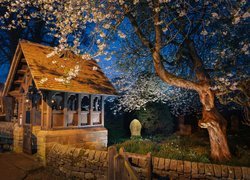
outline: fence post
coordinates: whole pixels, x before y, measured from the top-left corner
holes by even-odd
[[[115,180],[122,179],[120,180],[126,179],[124,176],[124,168],[125,160],[123,156],[119,154],[117,154],[114,158],[114,162],[115,172],[114,178]]]
[[[113,180],[115,179],[114,175],[115,171],[114,160],[114,158],[117,154],[116,147],[112,146],[111,145],[108,149],[108,180]]]
[[[152,170],[153,172],[152,167],[152,156],[150,152],[149,153],[148,152],[146,156],[148,163],[147,172],[148,180],[151,180],[152,178]]]

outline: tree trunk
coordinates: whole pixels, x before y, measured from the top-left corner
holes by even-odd
[[[209,106],[215,102],[208,102],[214,99],[214,97],[206,99],[206,98],[210,96],[205,92],[203,90],[200,95],[200,99],[203,105],[202,115],[202,119],[200,120],[199,121],[199,125],[201,128],[205,128],[208,130],[210,142],[211,150],[211,158],[216,161],[223,161],[228,160],[232,157],[231,156],[228,146],[226,136],[226,130],[227,122],[223,117],[218,111],[215,106]],[[214,96],[213,94],[210,95]]]
[[[221,116],[217,110],[214,105],[214,94],[210,88],[210,78],[203,67],[202,61],[198,54],[194,45],[194,42],[188,39],[185,41],[194,66],[194,72],[198,81],[196,82],[182,78],[166,70],[166,69],[163,63],[163,56],[161,55],[162,43],[162,32],[160,23],[160,12],[153,12],[153,17],[155,32],[155,43],[153,44],[143,33],[135,18],[125,7],[126,15],[129,19],[137,35],[145,47],[149,48],[152,54],[155,70],[159,77],[166,83],[173,86],[194,90],[199,93],[201,102],[203,106],[203,118],[199,122],[199,126],[203,128],[207,128],[209,135],[211,147],[211,155],[212,159],[220,161],[230,159],[231,155],[227,144],[226,133],[226,120]],[[159,0],[153,1],[154,8],[159,8]]]

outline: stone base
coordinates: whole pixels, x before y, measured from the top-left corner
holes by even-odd
[[[97,149],[103,149],[108,146],[107,145],[107,129],[103,127],[88,127],[90,128],[74,129],[52,130],[42,130],[38,132],[37,137],[37,155],[40,160],[44,163],[46,164],[46,158],[47,154],[52,146],[55,144],[53,143],[58,143],[64,145],[70,145],[74,147],[80,148]]]
[[[13,151],[17,153],[19,153],[23,152],[23,127],[18,126],[17,122],[14,126],[13,135]]]

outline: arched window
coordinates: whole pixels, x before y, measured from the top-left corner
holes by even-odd
[[[81,105],[81,111],[89,111],[90,101],[89,96],[85,96],[82,98]]]
[[[62,110],[64,108],[63,101],[63,95],[60,93],[56,93],[58,94],[54,94],[51,99],[52,109],[55,110]]]
[[[67,102],[67,107],[69,111],[76,111],[78,106],[77,95],[70,95]]]
[[[93,111],[101,111],[101,97],[95,97],[93,103]]]

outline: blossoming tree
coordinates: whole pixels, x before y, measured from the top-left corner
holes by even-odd
[[[215,105],[215,99],[217,95],[222,95],[224,91],[222,87],[226,85],[227,89],[233,91],[238,89],[238,83],[233,81],[233,77],[238,77],[238,70],[228,70],[229,74],[225,71],[228,67],[223,66],[227,64],[231,67],[233,63],[237,64],[240,59],[244,67],[245,60],[249,53],[249,41],[247,36],[246,25],[247,18],[249,18],[248,5],[245,0],[229,2],[225,0],[220,1],[212,0],[205,1],[199,0],[186,1],[156,0],[108,0],[96,1],[90,0],[18,0],[14,1],[8,0],[0,0],[1,13],[0,18],[1,27],[7,30],[15,28],[20,26],[25,28],[27,20],[34,18],[41,18],[50,28],[51,34],[59,39],[59,45],[51,55],[62,52],[65,48],[69,48],[76,53],[81,53],[85,59],[102,55],[107,55],[106,59],[110,61],[111,50],[117,50],[115,46],[121,46],[116,43],[112,45],[114,38],[118,37],[122,39],[126,42],[134,42],[132,50],[136,55],[136,59],[139,67],[144,67],[146,61],[151,60],[154,70],[163,82],[169,85],[194,91],[198,93],[203,108],[202,113],[202,118],[199,122],[199,126],[208,130],[211,147],[211,155],[214,160],[226,160],[231,157],[226,138],[226,121],[220,114]],[[63,79],[70,79],[74,77],[67,78],[63,77],[59,79],[64,83],[70,83],[70,81],[64,82]],[[180,73],[181,65],[186,70],[185,73]],[[216,80],[217,75],[224,79]],[[11,19],[7,24],[5,19]],[[65,72],[65,76],[69,75],[69,72]],[[129,55],[127,59],[135,56]],[[124,52],[130,47],[125,47]],[[175,66],[175,71],[170,67]],[[108,47],[110,51],[105,51]]]

